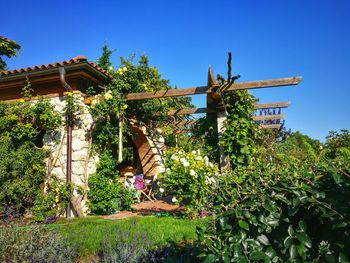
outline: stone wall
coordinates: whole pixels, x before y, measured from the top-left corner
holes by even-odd
[[[72,173],[71,177],[74,184],[82,188],[85,194],[88,189],[88,176],[96,172],[96,165],[99,160],[98,156],[91,156],[91,144],[92,142],[90,134],[93,123],[93,119],[89,112],[88,107],[83,102],[83,97],[79,94],[74,94],[82,108],[79,118],[78,124],[73,128],[72,135]],[[61,179],[66,180],[67,139],[67,135],[65,127],[62,127],[54,132],[45,134],[44,139],[44,147],[50,150],[50,155],[47,161],[48,175],[52,174]],[[74,210],[74,214],[86,214],[87,210],[86,204],[86,195],[80,195],[75,191],[72,202]],[[64,97],[55,97],[50,99],[50,101],[54,108],[64,116],[64,108],[66,104]]]
[[[79,93],[74,94],[82,108],[78,118],[78,123],[74,128],[72,132],[72,173],[71,178],[73,183],[81,188],[85,194],[81,195],[75,191],[72,203],[74,210],[73,215],[86,215],[87,211],[86,202],[87,198],[86,194],[88,189],[88,179],[90,175],[96,172],[96,166],[99,161],[98,156],[91,155],[91,148],[92,144],[91,133],[93,126],[93,120],[88,108],[83,102],[83,96]],[[164,171],[164,150],[165,152],[164,139],[160,136],[152,136],[148,134],[145,127],[139,126],[134,124],[132,127],[137,136],[133,139],[139,155],[144,174],[147,176],[154,176]],[[67,146],[66,126],[61,128],[51,133],[44,134],[44,147],[50,151],[50,155],[47,162],[48,175],[52,174],[61,179],[66,180]],[[51,104],[54,106],[55,110],[61,113],[64,119],[65,97],[55,97],[50,99]]]

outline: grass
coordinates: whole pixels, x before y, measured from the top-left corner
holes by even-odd
[[[78,247],[81,255],[87,255],[97,253],[101,248],[102,244],[106,239],[108,237],[112,237],[113,241],[118,241],[118,233],[122,230],[128,230],[147,233],[147,238],[153,242],[155,246],[160,247],[175,243],[179,243],[190,242],[196,239],[196,226],[204,224],[205,220],[198,220],[180,219],[172,217],[139,216],[125,219],[105,219],[97,217],[92,217],[73,219],[69,222],[62,224],[58,224],[50,225],[49,228],[57,230],[66,237],[69,243]]]

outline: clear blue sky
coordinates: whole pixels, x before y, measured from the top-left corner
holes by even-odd
[[[288,115],[285,126],[319,139],[324,139],[329,130],[350,129],[350,88],[349,84],[350,70],[350,0],[336,0],[330,1],[313,0],[200,1],[151,1],[47,1],[20,1],[0,0],[1,25],[0,34],[12,39],[22,45],[20,56],[8,61],[9,68],[16,68],[65,60],[82,54],[94,61],[100,56],[102,43],[107,42],[110,47],[116,50],[113,59],[117,65],[120,56],[127,56],[135,52],[139,54],[145,53],[149,56],[151,64],[157,66],[165,78],[170,80],[171,84],[180,88],[206,84],[208,64],[212,65],[215,72],[226,76],[227,51],[233,51],[233,73],[242,75],[240,81],[266,79],[301,75],[305,79],[297,86],[266,89],[252,92],[263,102],[292,101],[292,107],[284,111]],[[205,98],[197,95],[193,102],[199,107],[205,106]]]

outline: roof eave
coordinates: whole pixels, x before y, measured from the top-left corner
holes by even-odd
[[[68,64],[60,66],[56,66],[51,68],[40,69],[36,69],[32,71],[29,71],[14,73],[7,75],[0,76],[0,83],[14,81],[23,79],[27,77],[30,79],[35,77],[35,78],[43,76],[50,75],[55,73],[59,74],[58,68],[63,67],[64,67],[67,73],[71,72],[75,70],[82,70],[80,69],[86,70],[96,76],[104,82],[106,83],[110,82],[112,78],[109,76],[103,73],[93,66],[87,61],[83,61],[81,62],[72,64]]]

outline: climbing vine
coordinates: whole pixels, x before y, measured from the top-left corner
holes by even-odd
[[[257,150],[257,141],[261,133],[258,125],[252,118],[256,101],[255,97],[245,90],[241,90],[224,96],[224,100],[228,114],[225,126],[226,128],[221,143],[225,151],[229,156],[232,166],[235,167],[249,164],[252,159],[253,155]]]

